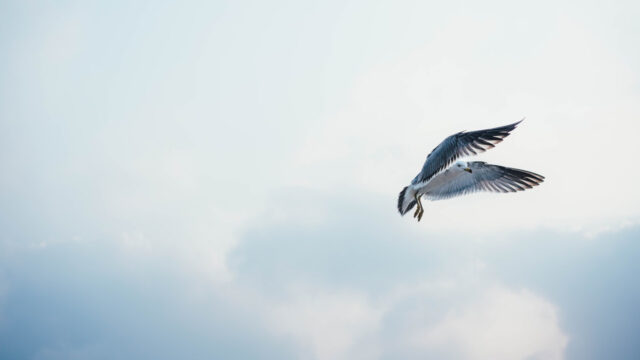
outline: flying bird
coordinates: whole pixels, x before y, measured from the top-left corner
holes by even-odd
[[[489,164],[481,161],[456,161],[459,157],[474,155],[492,148],[510,134],[524,119],[512,124],[489,129],[468,132],[464,131],[449,136],[431,151],[428,155],[420,173],[399,193],[398,204],[398,210],[402,216],[417,205],[414,217],[420,222],[424,211],[421,199],[423,195],[430,200],[446,199],[478,191],[501,192],[501,193],[522,191],[538,185],[544,181],[544,176],[528,171],[496,165]]]

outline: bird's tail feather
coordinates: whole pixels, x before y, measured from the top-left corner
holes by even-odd
[[[416,204],[414,197],[415,193],[413,190],[408,187],[404,187],[402,191],[399,193],[398,204],[398,210],[402,216],[403,215],[412,209]]]

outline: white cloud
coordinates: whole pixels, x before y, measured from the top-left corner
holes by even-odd
[[[268,323],[275,334],[292,340],[299,350],[298,357],[306,359],[380,359],[386,356],[415,358],[436,357],[445,359],[478,360],[482,359],[511,360],[526,359],[563,360],[569,337],[560,327],[556,306],[528,290],[515,290],[502,286],[489,286],[474,282],[441,279],[425,283],[405,284],[374,302],[366,295],[347,291],[325,290],[299,287],[278,301],[264,303],[262,307]]]
[[[453,358],[473,360],[488,359],[501,360],[534,359],[559,360],[564,358],[564,351],[568,341],[567,335],[560,329],[556,308],[546,300],[526,290],[515,291],[499,287],[495,287],[485,291],[477,300],[463,306],[450,309],[441,321],[435,325],[416,331],[408,340],[409,344],[432,351],[439,349],[443,350],[448,349],[449,354],[459,354]]]
[[[379,330],[382,311],[371,304],[365,296],[353,292],[325,291],[314,289],[297,289],[289,299],[268,311],[268,317],[276,333],[294,338],[306,352],[302,357],[321,360],[340,359],[378,359],[378,347],[370,338]]]

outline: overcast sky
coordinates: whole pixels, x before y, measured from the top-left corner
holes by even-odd
[[[0,359],[496,359],[640,359],[640,205],[640,146],[636,141],[640,126],[640,4],[636,1],[443,2],[415,1],[204,1],[200,2],[58,1],[1,1],[0,12]],[[530,170],[547,177],[540,187],[518,194],[477,194],[445,201],[426,202],[422,223],[396,213],[397,194],[418,172],[428,152],[451,133],[510,124],[525,117],[525,121],[498,147],[473,159]]]

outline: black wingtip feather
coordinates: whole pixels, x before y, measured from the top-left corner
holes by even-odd
[[[402,204],[403,204],[406,192],[406,191],[408,187],[404,187],[402,191],[399,194],[397,208],[401,215],[405,215],[404,214],[402,210]]]

